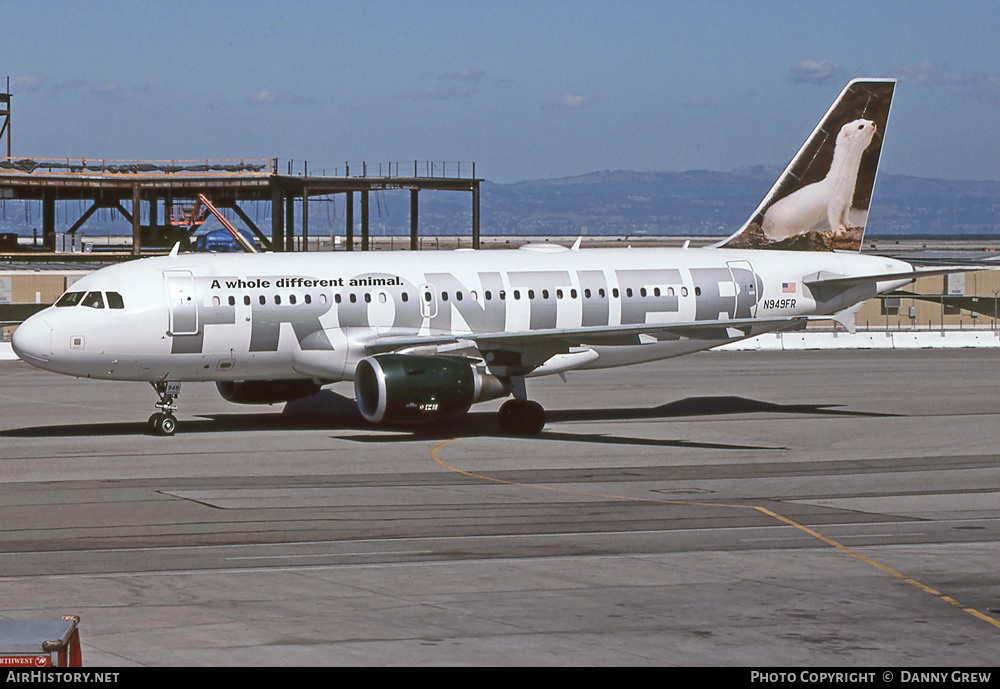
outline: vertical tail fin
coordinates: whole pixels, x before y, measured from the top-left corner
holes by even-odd
[[[724,248],[778,249],[820,251],[844,250],[859,251],[862,243],[895,83],[894,79],[855,79],[848,84],[757,208],[740,230],[716,246]]]

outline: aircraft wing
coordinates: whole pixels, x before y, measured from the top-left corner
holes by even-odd
[[[427,345],[441,345],[462,341],[475,343],[479,349],[521,348],[534,346],[571,345],[612,343],[641,335],[647,335],[660,338],[682,337],[694,339],[723,339],[742,336],[728,333],[729,329],[740,331],[744,336],[794,327],[805,322],[805,317],[794,317],[705,320],[689,322],[654,324],[649,323],[629,325],[544,329],[514,332],[466,333],[421,336],[417,335],[395,336],[382,336],[367,342],[365,348],[374,353],[385,352],[408,347]]]

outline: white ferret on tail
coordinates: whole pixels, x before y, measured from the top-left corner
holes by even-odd
[[[764,234],[771,240],[782,240],[814,229],[825,219],[836,234],[842,234],[850,225],[850,215],[862,155],[871,143],[876,131],[876,124],[870,120],[858,119],[844,125],[837,136],[830,169],[824,179],[801,188],[772,204],[764,214],[763,227]]]

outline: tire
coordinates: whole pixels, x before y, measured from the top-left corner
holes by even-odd
[[[498,412],[498,422],[502,429],[509,434],[522,435],[536,435],[543,429],[546,419],[543,407],[535,401],[528,401],[510,400],[501,406]]]
[[[546,421],[546,417],[544,409],[539,403],[532,401],[526,401],[521,414],[521,433],[528,435],[535,435],[541,432],[545,425]]]
[[[504,432],[512,434],[517,433],[517,408],[519,404],[516,400],[509,400],[500,407],[498,414],[498,422]]]
[[[177,425],[177,419],[171,414],[164,414],[166,413],[158,415],[161,417],[157,420],[156,427],[156,432],[160,435],[167,436],[171,436],[175,433]]]

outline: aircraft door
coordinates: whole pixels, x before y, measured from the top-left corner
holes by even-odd
[[[193,277],[190,271],[174,270],[163,272],[166,287],[169,316],[169,335],[184,335],[197,334],[199,326],[199,315]]]
[[[438,309],[436,289],[433,285],[427,284],[421,284],[419,288],[421,316],[424,318],[434,318],[437,314]]]
[[[736,308],[733,318],[754,318],[756,314],[760,288],[759,281],[749,261],[729,261],[727,264],[732,274],[736,293]]]

